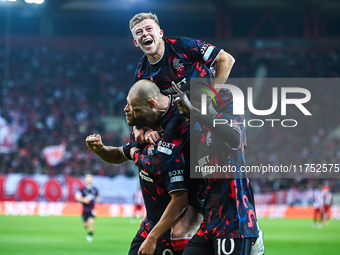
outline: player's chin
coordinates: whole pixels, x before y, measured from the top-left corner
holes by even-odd
[[[153,46],[153,44],[150,46],[143,46],[143,50],[145,54],[150,55],[155,55],[156,51],[156,47]]]
[[[131,126],[135,126],[136,125],[134,120],[132,119],[126,118],[126,121],[127,125]]]

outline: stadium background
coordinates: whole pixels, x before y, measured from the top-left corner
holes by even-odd
[[[95,175],[94,183],[101,188],[104,204],[98,209],[101,216],[130,216],[133,191],[139,186],[135,167],[129,163],[120,166],[105,164],[88,150],[84,141],[87,134],[102,133],[104,143],[119,146],[126,142],[130,128],[126,126],[123,111],[126,94],[132,83],[134,69],[143,53],[133,45],[127,21],[135,14],[142,11],[151,11],[157,14],[166,36],[186,36],[202,39],[223,48],[234,56],[236,61],[230,76],[234,78],[255,77],[282,78],[339,78],[340,18],[340,3],[335,0],[318,1],[264,0],[228,1],[224,0],[206,1],[105,0],[47,0],[41,5],[18,1],[0,1],[0,162],[0,215],[80,215],[80,206],[74,203],[73,193],[81,185],[83,173],[90,171]],[[248,130],[248,148],[246,153],[247,165],[291,163],[340,163],[340,118],[338,113],[340,88],[335,87],[328,94],[321,86],[310,88],[312,94],[319,98],[319,104],[334,109],[334,114],[325,114],[321,107],[313,107],[313,120],[320,124],[306,123],[297,135],[268,127],[257,130]],[[333,219],[340,219],[340,183],[338,179],[265,178],[252,180],[256,196],[258,216],[264,218],[307,218],[310,222],[307,228],[312,228],[312,214],[313,192],[320,185],[328,184],[333,194]],[[271,96],[262,91],[259,104]],[[336,230],[340,230],[338,222],[334,221],[330,225]],[[0,221],[7,222],[12,216],[1,216]],[[8,233],[0,230],[0,236]]]

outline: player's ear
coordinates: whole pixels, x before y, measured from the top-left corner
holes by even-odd
[[[164,33],[162,29],[160,29],[160,37],[163,38]]]
[[[156,101],[154,99],[150,99],[148,102],[148,103],[151,108],[155,108],[156,106]]]
[[[135,47],[139,47],[139,46],[136,39],[133,39],[133,40]]]

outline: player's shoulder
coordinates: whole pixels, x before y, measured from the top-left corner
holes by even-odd
[[[166,112],[160,117],[161,123],[167,122],[171,123],[186,122],[186,120],[182,114],[181,114],[179,109],[172,103],[168,108]]]
[[[144,66],[149,63],[148,60],[147,56],[145,55],[143,55],[138,63],[136,70],[137,73],[143,66]]]
[[[233,104],[233,96],[230,90],[225,88],[222,88],[215,97],[215,99],[216,105],[214,102],[214,107],[218,112],[221,111],[225,111],[226,109],[227,108]]]
[[[78,191],[82,192],[87,189],[86,188],[85,186],[84,186],[80,186],[82,187],[79,187]]]
[[[84,195],[86,192],[86,187],[80,187],[76,192],[76,194],[83,196],[84,196]]]
[[[198,40],[193,38],[187,37],[165,37],[164,42],[165,40],[165,43],[169,44],[174,47],[189,45],[193,45],[191,44],[194,43],[198,41]]]

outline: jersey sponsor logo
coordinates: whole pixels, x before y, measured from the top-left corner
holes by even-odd
[[[169,178],[170,176],[170,181],[171,183],[176,182],[184,181],[183,172],[183,170],[174,170],[170,172],[168,172]]]
[[[139,174],[142,179],[149,182],[153,183],[153,179],[145,175],[146,173],[142,171],[140,171]]]
[[[162,146],[166,148],[173,149],[175,146],[175,144],[170,143],[172,142],[159,141],[158,146]]]
[[[162,146],[158,146],[157,150],[160,152],[165,153],[163,154],[171,155],[172,154],[172,150],[164,147]]]
[[[176,182],[184,181],[184,177],[182,176],[173,176],[175,177],[171,177],[170,180],[171,183]]]
[[[183,175],[183,170],[174,170],[170,172],[168,172],[169,177],[181,175]]]
[[[184,64],[179,61],[181,60],[176,58],[172,60],[173,64],[173,67],[179,72],[183,72],[184,70]]]
[[[207,165],[209,162],[209,155],[207,155],[199,159],[198,160],[198,165],[201,166]]]
[[[198,165],[200,166],[195,166],[199,168],[201,173],[202,173],[202,177],[204,177],[208,175],[212,174],[211,167],[207,166],[209,163],[209,155],[207,155],[199,159],[198,160]]]
[[[203,60],[206,61],[208,60],[214,48],[214,47],[207,45],[209,44],[205,44],[200,48],[200,52],[203,56]]]
[[[157,149],[158,151],[164,153],[168,155],[171,155],[172,154],[172,150],[175,146],[175,144],[171,144],[173,143],[163,141],[159,141]]]

